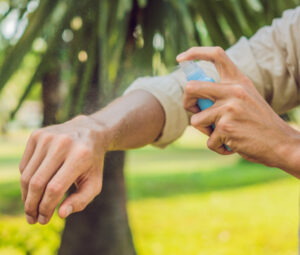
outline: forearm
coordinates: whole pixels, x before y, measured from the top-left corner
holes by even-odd
[[[300,131],[296,130],[291,127],[286,127],[286,130],[288,135],[282,139],[282,142],[278,149],[277,147],[276,149],[278,153],[278,157],[279,161],[277,165],[274,165],[274,166],[282,169],[298,178],[300,178]]]
[[[165,116],[163,108],[156,98],[148,92],[141,90],[136,90],[115,100],[103,109],[91,115],[91,116],[96,122],[105,127],[104,130],[108,144],[108,150],[123,150],[140,147],[146,145],[155,141],[162,132],[165,120]]]

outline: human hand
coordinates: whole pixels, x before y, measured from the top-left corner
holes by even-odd
[[[47,224],[51,218],[54,212],[56,207],[63,198],[66,192],[74,182],[77,188],[76,192],[65,198],[61,204],[58,211],[60,217],[65,218],[71,214],[82,210],[93,200],[96,195],[100,193],[102,186],[102,172],[104,156],[108,146],[108,137],[104,126],[95,121],[93,118],[85,116],[79,116],[65,123],[40,129],[34,132],[31,136],[28,142],[22,159],[20,164],[22,197],[27,220],[31,224],[38,222],[41,224]]]
[[[236,152],[246,159],[252,161],[281,168],[297,176],[300,176],[296,171],[300,168],[293,151],[299,151],[299,133],[286,124],[273,110],[258,92],[249,78],[242,74],[229,58],[221,47],[194,47],[183,53],[177,57],[177,61],[196,60],[204,60],[213,62],[220,75],[221,81],[217,83],[193,81],[188,82],[184,94],[184,108],[195,114],[191,117],[191,124],[197,129],[210,136],[207,143],[208,147],[212,150],[224,155],[230,154]],[[197,106],[197,98],[206,98],[215,102],[213,106],[201,112]],[[231,148],[232,152],[227,151],[224,144]],[[210,129],[212,124],[215,124],[215,130]]]

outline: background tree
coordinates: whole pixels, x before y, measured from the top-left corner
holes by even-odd
[[[25,100],[38,85],[42,87],[41,99],[44,107],[44,117],[43,124],[47,125],[65,121],[80,113],[92,113],[120,94],[123,90],[137,75],[148,74],[164,74],[169,67],[175,66],[175,55],[193,45],[219,45],[226,48],[238,40],[241,35],[250,36],[260,27],[270,23],[273,18],[280,15],[284,9],[292,8],[299,4],[299,0],[214,0],[210,1],[174,0],[87,0],[83,1],[69,0],[9,0],[3,2],[0,20],[3,24],[14,16],[15,32],[9,35],[0,34],[0,94],[19,69],[24,68],[25,58],[33,57],[35,65],[32,69],[32,75],[27,84],[20,84],[20,98],[9,114],[1,120],[7,121],[13,119]],[[124,152],[114,152],[108,154],[105,162],[103,191],[84,212],[73,215],[67,219],[59,254],[135,254],[126,212],[126,200],[123,167],[124,159]]]

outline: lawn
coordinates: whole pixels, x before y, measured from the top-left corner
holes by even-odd
[[[132,151],[127,154],[126,173],[129,200],[128,205],[130,222],[138,255],[181,255],[185,254],[194,255],[246,255],[274,255],[288,255],[297,254],[298,196],[298,181],[279,170],[241,161],[237,155],[225,157],[216,155],[205,148],[205,138],[190,128],[182,138],[166,149],[160,150],[150,147]],[[23,254],[54,255],[59,245],[59,235],[64,223],[56,215],[48,226],[29,226],[25,221],[20,200],[18,162],[22,153],[28,132],[13,132],[5,137],[0,138],[0,254],[6,255]]]

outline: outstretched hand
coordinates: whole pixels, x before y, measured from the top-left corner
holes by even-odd
[[[93,200],[96,195],[100,193],[102,185],[102,169],[104,157],[107,147],[106,137],[104,134],[105,128],[91,118],[84,116],[80,116],[66,123],[43,128],[34,132],[31,136],[28,142],[20,165],[22,197],[24,204],[27,221],[32,225],[38,221],[41,225],[48,223],[53,214],[56,207],[60,203],[68,189],[74,182],[77,188],[76,192],[65,198],[61,204],[58,212],[60,217],[64,218],[75,212],[81,211]]]
[[[176,57],[178,62],[189,60],[205,60],[214,63],[221,79],[219,83],[204,82],[196,81],[190,81],[186,86],[184,94],[184,105],[185,109],[193,113],[191,120],[191,124],[199,130],[209,136],[207,144],[210,149],[221,154],[231,154],[222,146],[225,144],[231,148],[232,152],[236,152],[246,159],[252,161],[281,168],[297,176],[300,176],[297,172],[298,167],[291,157],[295,148],[299,147],[299,133],[286,124],[273,110],[256,89],[251,80],[240,71],[229,58],[221,47],[194,47]],[[214,101],[214,106],[200,112],[197,103],[197,98],[206,98]],[[212,124],[215,124],[215,130],[210,129]]]

